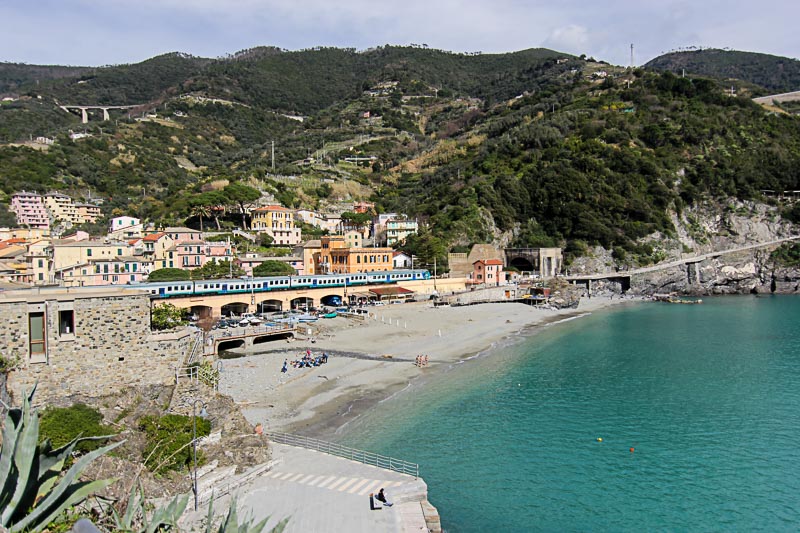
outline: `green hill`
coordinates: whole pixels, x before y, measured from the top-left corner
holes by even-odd
[[[41,83],[23,99],[0,105],[0,151],[0,189],[5,197],[20,189],[61,190],[77,196],[102,196],[107,215],[127,214],[172,225],[192,221],[190,208],[228,180],[258,186],[286,206],[314,208],[368,198],[382,211],[400,211],[419,218],[430,228],[411,245],[442,253],[450,248],[500,239],[520,246],[562,245],[574,256],[596,243],[634,262],[647,263],[660,257],[642,238],[654,234],[675,235],[668,214],[707,199],[759,198],[761,189],[800,190],[800,123],[795,116],[769,114],[748,99],[726,95],[719,82],[710,79],[612,67],[547,50],[527,50],[511,54],[464,55],[412,47],[383,47],[365,52],[327,48],[294,52],[258,47],[224,59],[207,60],[172,54],[134,65],[94,70],[79,77]],[[103,103],[158,102],[157,116],[136,120],[117,113],[112,121],[81,124],[79,118],[61,111],[55,102],[76,98]],[[57,138],[57,143],[45,149],[11,145],[42,134]],[[83,127],[93,136],[74,141],[65,134]],[[227,224],[240,224],[241,216],[231,213]],[[302,123],[282,114],[304,114]],[[347,163],[344,158],[360,158],[368,164]]]
[[[671,52],[655,58],[648,62],[645,67],[661,71],[670,71],[679,76],[684,69],[687,74],[708,76],[720,79],[737,79],[752,83],[764,88],[769,92],[774,93],[790,92],[800,90],[800,60],[760,53],[711,49],[702,50]]]

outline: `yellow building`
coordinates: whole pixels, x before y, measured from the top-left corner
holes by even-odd
[[[322,236],[320,243],[320,251],[314,255],[314,269],[316,274],[337,273],[351,273],[381,271],[389,271],[393,269],[392,257],[394,252],[391,248],[353,247],[348,247],[344,236],[340,235]]]
[[[69,267],[81,264],[90,263],[98,259],[105,260],[111,259],[116,257],[129,256],[133,254],[132,247],[125,242],[115,241],[96,241],[86,240],[84,241],[53,241],[53,269],[57,271]]]
[[[259,232],[264,232],[270,235],[274,240],[274,244],[297,245],[300,241],[300,228],[295,228],[294,221],[294,216],[293,212],[284,207],[276,205],[271,205],[254,209],[251,212],[251,230]]]

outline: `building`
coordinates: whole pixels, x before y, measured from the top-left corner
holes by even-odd
[[[17,397],[37,384],[37,401],[45,403],[79,394],[91,397],[97,397],[117,393],[127,387],[174,383],[174,368],[183,361],[194,339],[189,330],[185,329],[166,334],[152,333],[150,325],[150,298],[146,292],[114,288],[76,289],[48,288],[0,291],[0,344],[4,356],[18,359],[19,364],[8,376],[8,388]]]
[[[386,222],[385,238],[387,246],[394,246],[405,241],[408,236],[418,232],[418,222],[401,215],[401,217],[391,219]]]
[[[562,249],[554,247],[552,248],[508,248],[504,250],[505,256],[505,265],[511,265],[521,272],[543,277],[553,277],[558,276],[563,267],[563,258]]]
[[[374,213],[374,203],[361,201],[363,202],[354,202],[353,207],[353,213]]]
[[[351,273],[381,271],[392,271],[392,256],[394,251],[390,248],[355,248],[347,247],[344,237],[339,235],[323,236],[320,241],[320,251],[314,254],[314,273],[318,274],[337,273]]]
[[[413,268],[413,262],[412,257],[400,251],[395,251],[392,258],[393,264],[393,269],[400,270]]]
[[[253,231],[266,233],[273,238],[273,244],[285,245],[289,245],[293,246],[300,243],[301,237],[301,233],[300,229],[295,227],[294,222],[294,215],[292,211],[284,207],[276,205],[272,205],[253,209],[251,212],[251,228]]]
[[[79,203],[75,205],[77,212],[77,216],[82,222],[80,223],[96,223],[102,216],[102,212],[99,206],[93,204],[83,203]]]
[[[60,240],[52,242],[51,248],[52,252],[53,269],[57,272],[76,265],[91,264],[97,261],[105,261],[115,258],[133,255],[133,249],[127,242],[106,240],[87,240],[81,241]]]
[[[355,231],[349,231],[344,233],[345,246],[349,248],[362,248],[364,239],[362,233]]]
[[[493,286],[500,285],[504,280],[502,275],[503,269],[503,262],[498,259],[490,259],[486,260],[479,260],[473,263],[473,272],[471,277],[473,284],[495,285]]]
[[[58,269],[55,273],[60,285],[67,287],[97,286],[110,285],[121,285],[137,283],[144,281],[150,269],[150,262],[140,257],[128,256],[118,256],[109,258],[104,258],[89,262],[70,266]]]
[[[42,196],[38,194],[22,191],[11,196],[10,210],[15,213],[18,226],[26,226],[30,228],[45,229],[50,229],[50,219],[46,208]]]
[[[74,225],[78,225],[83,223],[83,219],[79,218],[77,209],[71,197],[60,193],[53,192],[43,195],[43,200],[52,224],[59,220],[64,227],[68,228]]]
[[[278,257],[264,256],[260,256],[256,254],[249,253],[237,259],[237,263],[245,272],[249,276],[253,276],[253,270],[264,262],[267,261],[279,261],[287,264],[294,268],[296,273],[301,274],[304,269],[302,257],[288,256]]]
[[[143,227],[140,219],[134,217],[124,216],[120,216],[111,219],[109,226],[108,237],[112,239],[126,240],[134,238],[138,238],[143,236]]]
[[[183,242],[195,243],[203,241],[203,235],[200,231],[185,227],[167,227],[162,229],[162,232],[166,234],[176,243],[185,243]]]

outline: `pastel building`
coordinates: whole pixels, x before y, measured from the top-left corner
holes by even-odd
[[[295,245],[299,243],[301,239],[301,233],[300,229],[294,226],[294,215],[292,211],[282,206],[273,205],[253,209],[251,212],[251,230],[258,232],[265,232],[273,238],[274,244]]]
[[[495,285],[500,285],[504,280],[502,279],[503,263],[500,259],[487,259],[485,260],[479,260],[473,263],[473,272],[471,277],[474,284]]]
[[[341,273],[353,273],[379,271],[390,271],[393,267],[392,259],[393,249],[382,247],[378,248],[368,247],[355,248],[347,246],[344,236],[339,235],[323,236],[320,240],[320,250],[313,254],[314,260],[314,274]]]
[[[50,219],[45,206],[44,201],[41,195],[34,193],[23,191],[11,196],[10,210],[15,213],[18,226],[26,226],[30,228],[46,229],[50,229]]]
[[[140,219],[128,216],[121,216],[110,219],[108,236],[112,239],[129,239],[142,237],[143,233],[143,227]]]

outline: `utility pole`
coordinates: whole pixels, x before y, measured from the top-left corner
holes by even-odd
[[[275,169],[275,152],[274,141],[275,140],[271,141],[271,161],[272,171],[274,175]]]
[[[635,44],[631,43],[630,48],[630,67],[633,68],[634,66],[634,45]]]

